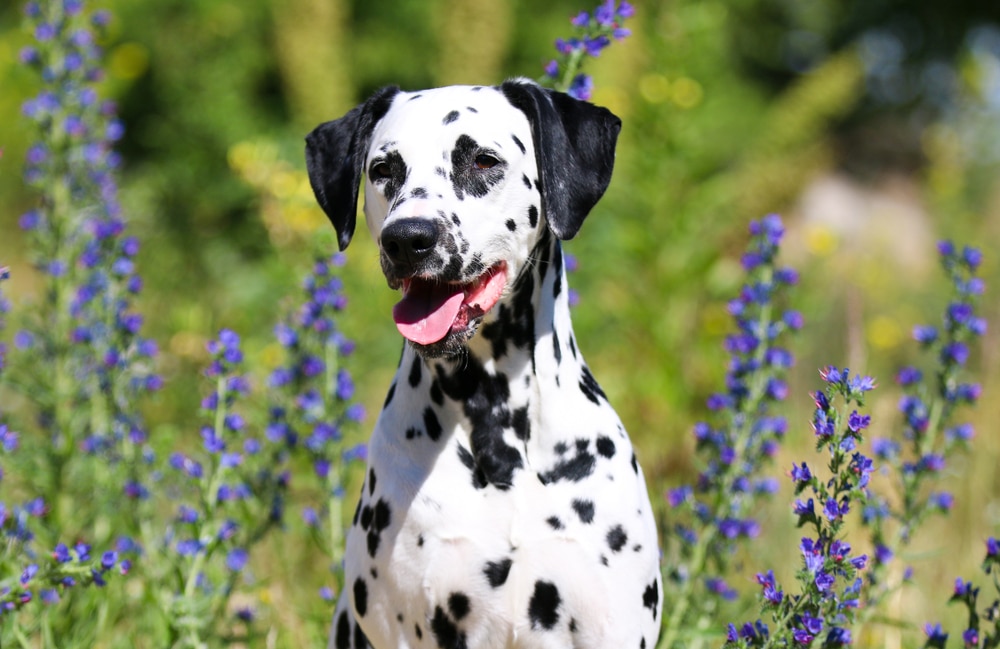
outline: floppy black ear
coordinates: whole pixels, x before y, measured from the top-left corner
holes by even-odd
[[[540,178],[540,188],[545,214],[550,228],[558,238],[565,240],[575,236],[589,212],[604,193],[610,181],[613,169],[616,141],[621,128],[621,120],[608,110],[525,80],[509,80],[499,87],[510,103],[525,113],[531,126]]]
[[[305,153],[309,180],[318,202],[333,224],[337,233],[340,251],[346,249],[355,231],[358,190],[368,146],[374,127],[389,109],[393,98],[399,91],[399,87],[389,86],[379,90],[366,101],[353,109],[341,118],[321,124],[307,135]]]

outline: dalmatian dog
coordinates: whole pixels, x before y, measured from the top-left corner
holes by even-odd
[[[495,87],[458,86],[414,92],[385,87],[341,118],[318,126],[306,139],[307,169],[317,200],[334,225],[343,250],[355,231],[358,188],[364,174],[364,211],[389,287],[402,293],[391,314],[406,343],[370,441],[366,478],[346,543],[344,591],[334,616],[329,647],[477,649],[654,648],[661,621],[661,587],[657,533],[644,479],[624,427],[584,361],[572,329],[561,241],[573,237],[610,182],[620,120],[609,111],[519,78]]]

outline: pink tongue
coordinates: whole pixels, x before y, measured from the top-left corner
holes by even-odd
[[[434,343],[444,338],[449,332],[462,306],[465,295],[461,287],[455,285],[414,282],[401,300],[393,308],[393,317],[400,333],[409,340],[415,343],[425,345]]]

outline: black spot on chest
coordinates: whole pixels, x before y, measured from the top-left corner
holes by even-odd
[[[539,629],[550,630],[554,628],[559,619],[558,609],[561,603],[561,599],[558,589],[554,583],[540,580],[535,583],[534,590],[529,602],[528,614],[532,629]]]
[[[408,382],[411,387],[416,388],[420,383],[422,375],[422,367],[423,363],[419,356],[415,356],[408,376]]]
[[[530,256],[534,263],[521,271],[514,283],[510,301],[499,305],[496,319],[483,327],[483,335],[491,344],[491,353],[495,359],[507,354],[508,344],[520,349],[528,350],[534,364],[535,344],[535,316],[533,303],[536,285],[540,282],[541,273],[549,266],[552,254],[553,240],[546,230]]]
[[[456,621],[460,621],[470,612],[470,604],[468,596],[460,592],[455,592],[450,595],[448,599],[448,609],[452,616]]]
[[[627,542],[628,537],[621,525],[616,525],[609,530],[606,536],[606,538],[608,545],[613,552],[620,552],[621,550]]]
[[[646,586],[642,598],[643,606],[651,610],[655,621],[656,616],[656,610],[659,599],[658,584],[655,578],[651,583]]]
[[[467,649],[467,642],[465,633],[460,631],[457,626],[448,616],[444,609],[437,605],[430,627],[438,644],[441,649]]]
[[[609,438],[605,436],[599,436],[596,445],[599,456],[611,459],[615,454],[616,448],[614,442]]]
[[[367,531],[366,539],[369,555],[374,558],[380,545],[381,535],[389,526],[391,522],[391,509],[387,502],[380,497],[373,508],[366,504],[362,509],[360,516],[360,523],[362,528]]]
[[[574,499],[571,504],[572,507],[583,523],[588,524],[593,523],[595,512],[595,507],[593,501],[582,499]]]
[[[353,601],[354,607],[359,617],[364,617],[367,612],[367,600],[368,594],[366,582],[359,576],[355,581],[353,587]]]
[[[581,378],[579,383],[579,387],[581,391],[589,400],[598,405],[601,405],[601,400],[606,401],[606,396],[586,365],[582,368]]]
[[[457,110],[450,111],[443,119],[442,122],[445,125],[450,124],[454,122],[459,118],[460,114]]]
[[[490,587],[496,589],[503,585],[507,580],[512,563],[511,558],[506,558],[495,562],[492,561],[487,563],[483,570]]]
[[[500,489],[507,489],[512,485],[514,472],[523,467],[523,459],[519,451],[506,443],[503,438],[504,429],[512,427],[512,415],[508,404],[510,393],[508,379],[504,374],[489,374],[475,358],[470,357],[461,365],[450,370],[438,365],[438,382],[447,397],[462,404],[463,410],[471,425],[470,442],[474,464],[481,472],[487,482]]]
[[[596,463],[596,458],[589,450],[589,442],[585,439],[576,440],[575,454],[568,458],[563,454],[552,468],[539,474],[539,479],[545,484],[549,484],[564,480],[575,482],[585,479],[593,473]]]

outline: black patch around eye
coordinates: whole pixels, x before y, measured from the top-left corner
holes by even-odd
[[[389,151],[380,159],[375,160],[369,168],[369,176],[373,183],[384,183],[383,192],[387,200],[392,201],[397,197],[408,176],[408,169],[401,155],[396,151]],[[384,164],[388,170],[379,176],[372,173],[376,167],[381,167]]]
[[[443,118],[442,123],[445,125],[452,123],[458,119],[460,115],[458,111],[452,110]]]
[[[478,143],[467,135],[463,134],[457,138],[451,154],[452,169],[451,176],[454,191],[459,200],[464,199],[465,193],[477,198],[485,197],[490,189],[503,179],[506,167],[506,163],[501,160],[487,169],[476,169],[475,164],[476,158],[485,153]]]

